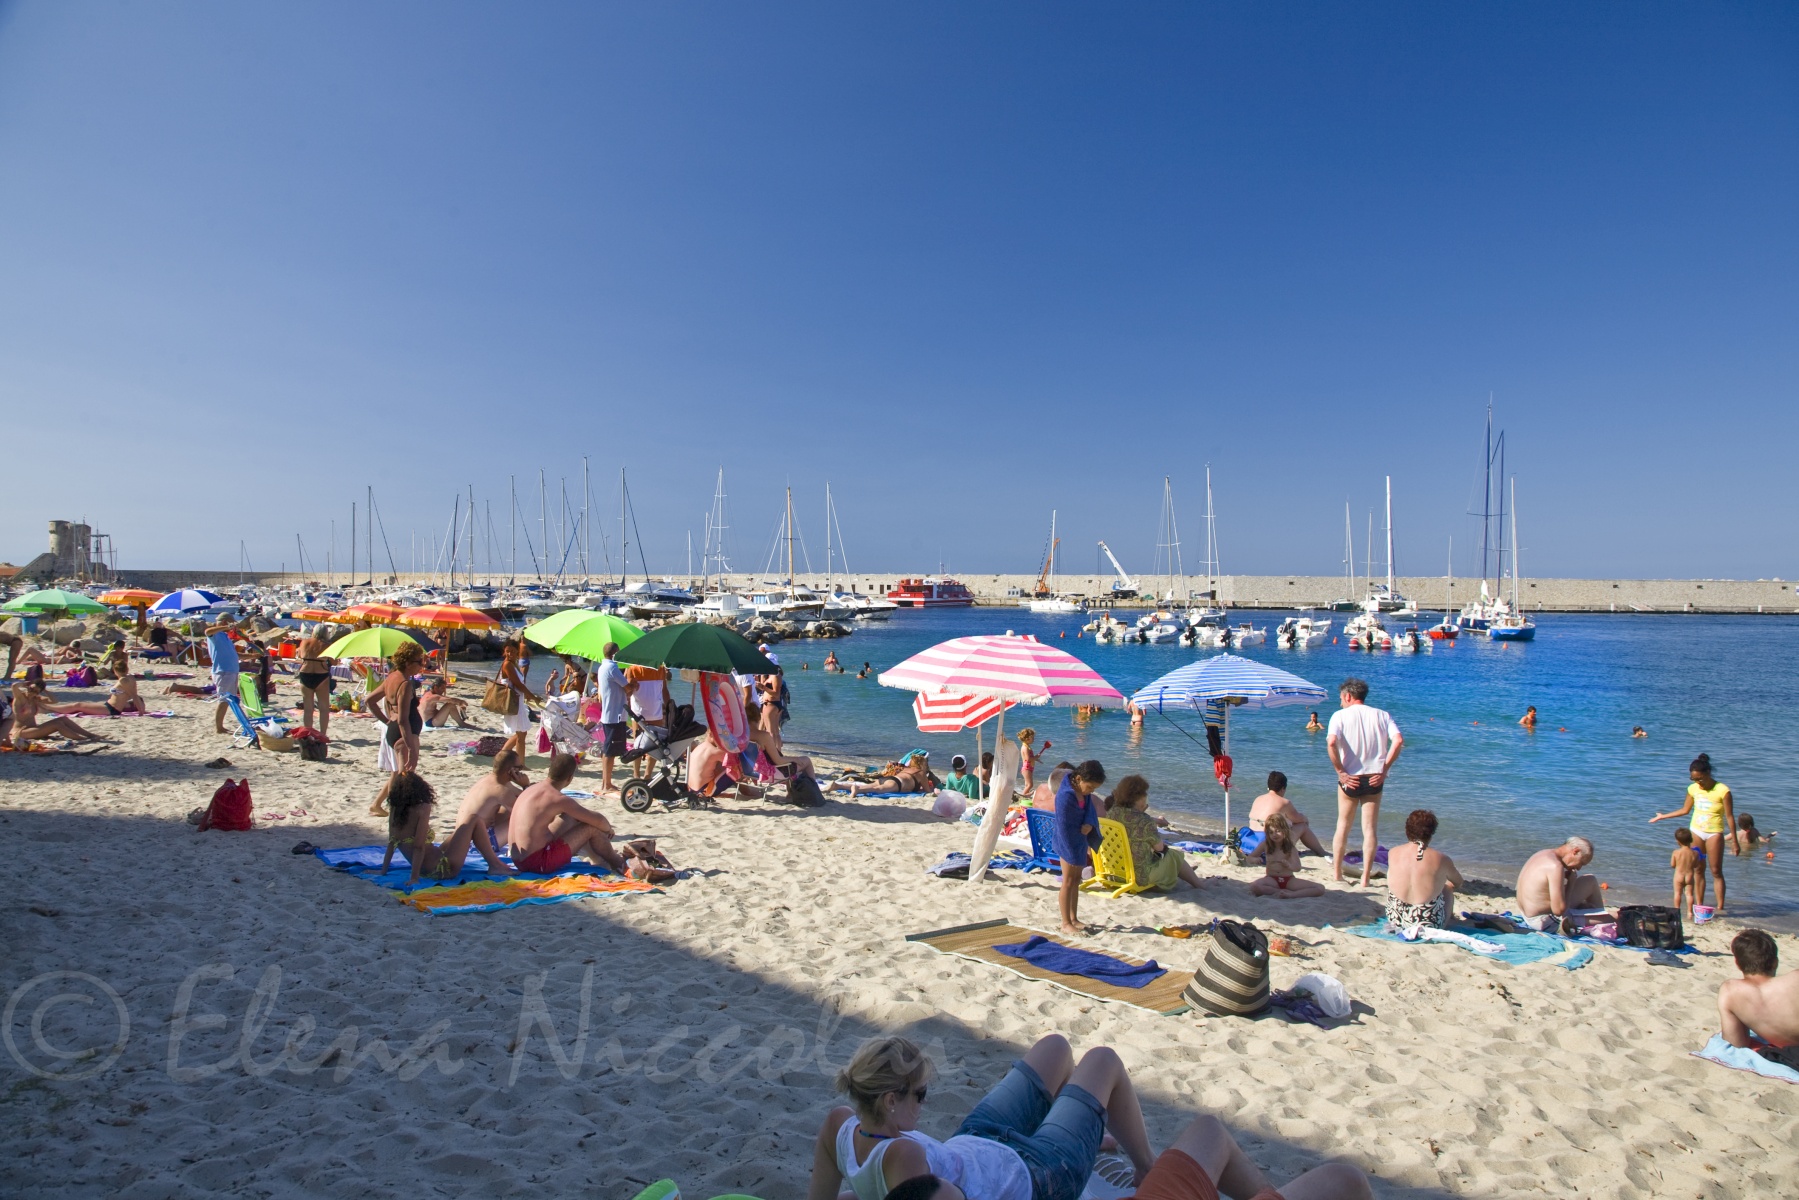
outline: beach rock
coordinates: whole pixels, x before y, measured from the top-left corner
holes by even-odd
[[[828,620],[819,620],[808,623],[804,629],[805,636],[816,638],[833,638],[849,636],[852,631],[849,627],[839,622]]]
[[[87,629],[84,622],[73,620],[56,621],[45,629],[40,627],[44,635],[48,637],[58,646],[67,646],[87,635]]]

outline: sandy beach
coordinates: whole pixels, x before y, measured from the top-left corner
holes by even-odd
[[[92,756],[0,756],[8,1017],[1,1191],[18,1196],[550,1194],[629,1198],[646,1182],[672,1176],[690,1198],[738,1190],[769,1199],[802,1195],[833,1074],[864,1035],[902,1030],[932,1047],[939,1065],[922,1128],[944,1137],[1019,1051],[1047,1030],[1119,1050],[1138,1082],[1158,1145],[1199,1111],[1221,1116],[1276,1182],[1336,1155],[1367,1169],[1383,1197],[1781,1195],[1799,1173],[1799,1089],[1689,1058],[1714,1030],[1716,985],[1731,976],[1728,921],[1700,928],[1684,967],[1651,967],[1642,954],[1601,947],[1586,968],[1494,965],[1450,946],[1397,946],[1347,935],[1342,925],[1378,914],[1379,895],[1335,888],[1321,901],[1256,900],[1245,889],[1252,872],[1197,862],[1207,887],[1163,897],[1082,897],[1083,918],[1106,926],[1089,944],[1191,972],[1202,943],[1157,936],[1153,926],[1233,915],[1304,942],[1301,956],[1273,960],[1276,989],[1313,969],[1338,976],[1358,1003],[1354,1022],[1332,1030],[1283,1021],[1163,1016],[1078,995],[903,940],[906,934],[996,918],[1047,931],[1056,927],[1053,885],[1005,872],[978,886],[927,877],[924,867],[971,842],[972,827],[931,817],[918,802],[868,800],[803,811],[753,801],[636,817],[600,801],[621,835],[653,836],[688,877],[662,891],[456,917],[430,917],[291,848],[379,843],[386,825],[365,812],[377,784],[374,722],[337,718],[331,762],[228,747],[205,701],[161,697],[177,718],[88,721],[114,743]],[[199,833],[183,819],[225,778],[249,776],[259,820],[251,833]],[[422,771],[452,801],[481,769],[443,749],[458,733],[427,733]],[[1780,937],[1791,970],[1799,945]]]

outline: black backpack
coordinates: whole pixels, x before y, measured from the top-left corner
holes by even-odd
[[[788,803],[801,807],[819,807],[825,805],[825,798],[815,779],[811,776],[804,773],[797,773],[787,782],[786,797]]]
[[[1618,910],[1618,936],[1630,945],[1645,948],[1678,949],[1686,946],[1681,912],[1674,907],[1654,905],[1625,905]]]

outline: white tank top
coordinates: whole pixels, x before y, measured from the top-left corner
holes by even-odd
[[[1032,1200],[1031,1182],[1023,1161],[1012,1148],[996,1141],[962,1134],[942,1143],[915,1130],[899,1135],[923,1147],[929,1172],[959,1188],[969,1200]],[[837,1167],[858,1200],[883,1200],[889,1190],[880,1167],[887,1148],[895,1138],[878,1140],[859,1167],[856,1163],[854,1149],[859,1120],[852,1114],[839,1129],[836,1142]]]

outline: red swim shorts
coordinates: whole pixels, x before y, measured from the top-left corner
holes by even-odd
[[[1195,1160],[1179,1149],[1167,1149],[1159,1156],[1135,1194],[1135,1200],[1219,1200],[1219,1194],[1213,1181]],[[1265,1188],[1251,1200],[1282,1200],[1280,1194],[1272,1188]]]
[[[514,847],[514,865],[519,871],[540,874],[555,874],[572,860],[573,852],[569,845],[559,839],[555,839],[536,852],[520,857],[516,856],[518,848]]]

